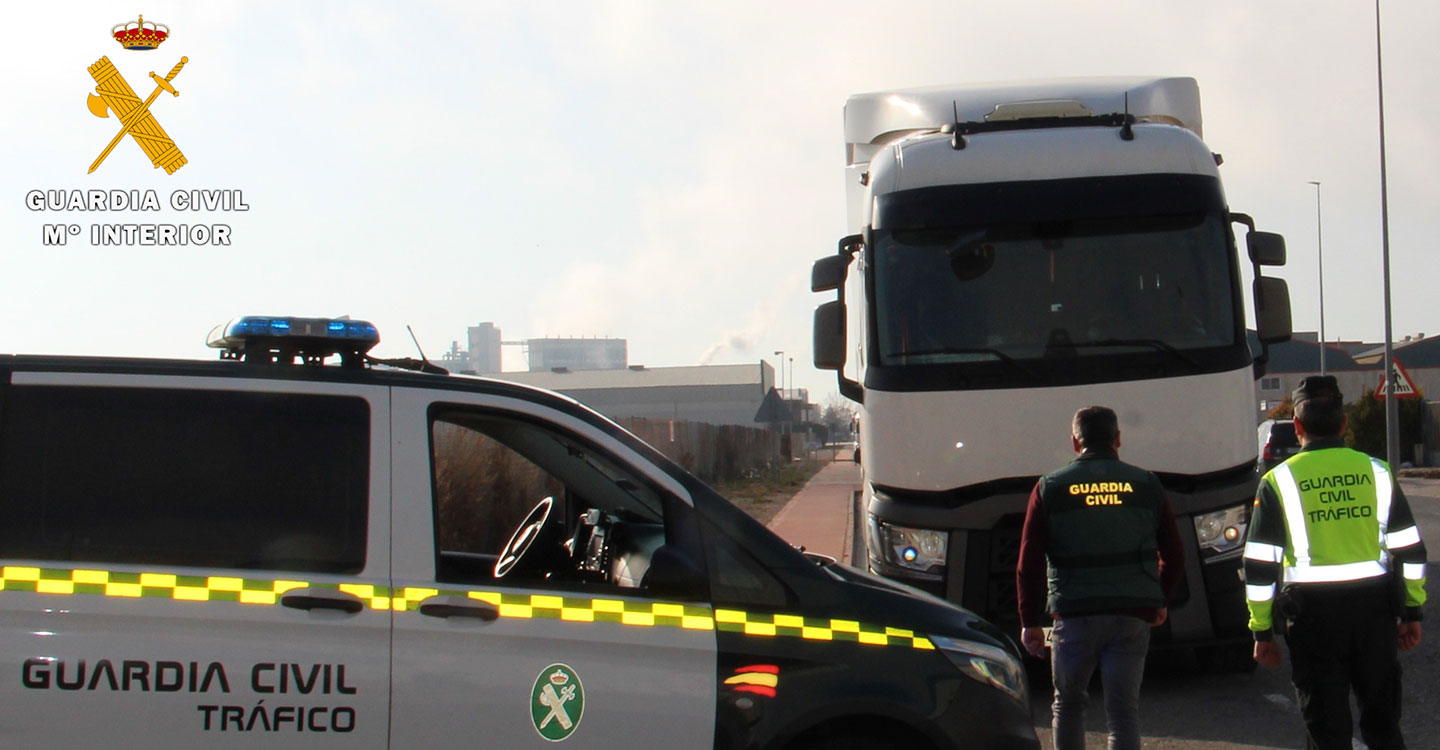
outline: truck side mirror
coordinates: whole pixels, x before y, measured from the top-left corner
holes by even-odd
[[[848,267],[851,261],[850,256],[832,255],[817,260],[812,266],[812,292],[821,292],[835,290],[845,283],[848,273]]]
[[[1262,266],[1283,266],[1286,262],[1286,250],[1283,235],[1271,232],[1255,231],[1249,231],[1246,236],[1248,252],[1252,263]]]
[[[833,300],[817,307],[814,314],[813,353],[813,365],[818,369],[838,371],[844,367],[846,360],[846,306],[844,302]]]
[[[1283,279],[1266,277],[1255,278],[1253,289],[1255,301],[1256,321],[1256,334],[1262,343],[1269,344],[1287,341],[1291,338],[1292,332],[1291,310],[1287,284]]]

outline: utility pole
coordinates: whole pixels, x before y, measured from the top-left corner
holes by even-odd
[[[774,352],[775,355],[779,357],[780,383],[780,388],[782,400],[785,398],[785,353],[782,349]]]
[[[1398,406],[1395,394],[1392,333],[1390,265],[1389,231],[1383,87],[1383,72],[1381,50],[1381,20],[1379,0],[1375,0],[1376,23],[1377,93],[1378,99],[1382,224],[1382,259],[1384,302],[1384,353],[1383,362],[1386,382],[1389,393],[1385,400],[1387,461],[1393,467],[1398,468],[1399,451]]]
[[[1326,347],[1326,340],[1324,318],[1323,254],[1323,232],[1321,220],[1321,181],[1309,181],[1316,189],[1317,243],[1317,262],[1319,270],[1319,305],[1320,375],[1325,375],[1326,371],[1325,359]]]

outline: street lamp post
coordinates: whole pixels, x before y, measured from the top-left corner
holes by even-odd
[[[786,416],[786,420],[782,425],[782,434],[787,435],[791,432],[791,425],[792,417],[788,401],[785,392],[785,352],[782,350],[778,350],[773,353],[779,358],[780,372],[780,389],[781,405]],[[788,457],[790,455],[787,441],[786,444],[784,455]]]
[[[1381,52],[1381,25],[1380,2],[1375,0],[1375,11],[1377,90],[1379,129],[1381,197],[1382,219],[1382,264],[1384,299],[1384,375],[1389,393],[1385,400],[1386,446],[1387,462],[1393,467],[1398,466],[1399,446],[1398,404],[1395,395],[1392,335],[1389,231],[1383,87],[1383,72]]]
[[[1321,219],[1321,181],[1309,181],[1309,184],[1315,185],[1317,225],[1317,261],[1319,272],[1318,284],[1319,288],[1319,304],[1320,372],[1322,376],[1326,373],[1325,357],[1326,343],[1324,320],[1323,253],[1323,233]]]

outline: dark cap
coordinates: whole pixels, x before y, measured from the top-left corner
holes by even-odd
[[[1334,399],[1337,404],[1343,403],[1343,397],[1334,376],[1327,375],[1323,376],[1306,376],[1292,393],[1292,404],[1297,407],[1302,403],[1314,399]]]

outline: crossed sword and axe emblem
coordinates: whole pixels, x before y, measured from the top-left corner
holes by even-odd
[[[189,60],[184,56],[163,79],[152,71],[149,75],[158,85],[143,103],[107,57],[103,57],[87,69],[96,82],[96,94],[90,94],[86,105],[92,113],[101,118],[108,117],[108,111],[114,111],[122,126],[120,130],[90,167],[89,172],[93,173],[122,139],[128,134],[144,151],[156,168],[163,167],[170,175],[188,162],[148,109],[163,90],[177,97],[179,93],[170,83]]]
[[[573,723],[565,704],[575,697],[576,685],[570,685],[563,687],[558,693],[551,684],[546,684],[542,687],[539,699],[540,704],[548,708],[549,712],[539,725],[539,728],[544,729],[552,720],[558,722],[563,729],[567,730],[571,729]]]

